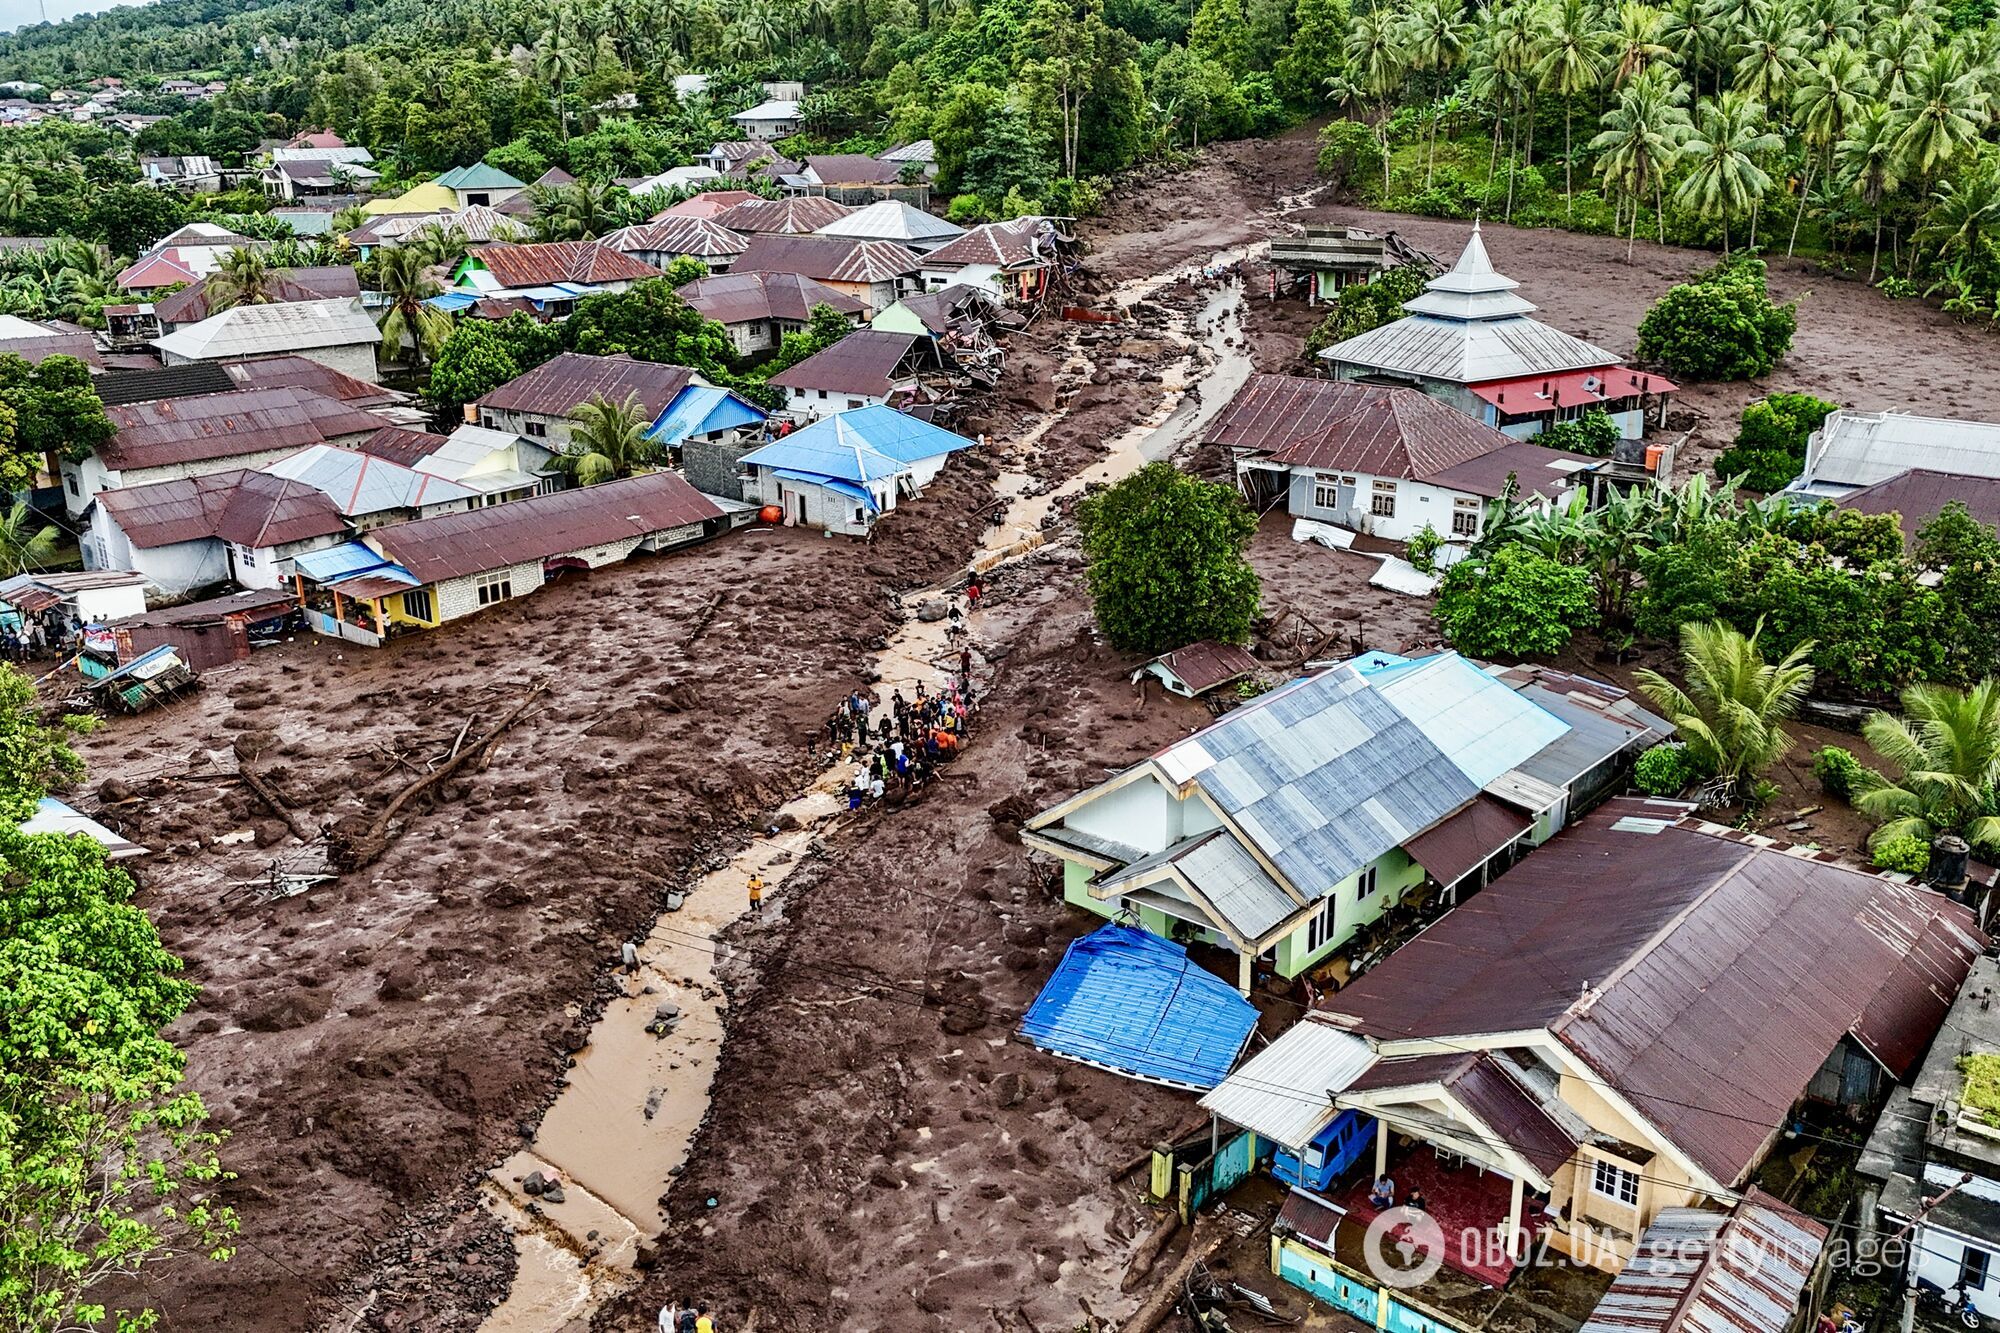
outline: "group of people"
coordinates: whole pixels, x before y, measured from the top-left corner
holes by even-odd
[[[1393,1178],[1385,1175],[1376,1178],[1369,1192],[1369,1202],[1372,1207],[1384,1211],[1396,1207],[1396,1186]],[[1415,1187],[1403,1201],[1403,1207],[1420,1212],[1428,1212],[1428,1200],[1421,1187]]]
[[[871,726],[872,701],[857,690],[828,724],[829,762],[837,755],[839,761],[860,760],[848,792],[849,810],[857,810],[868,801],[885,799],[892,791],[902,798],[928,780],[940,766],[954,759],[964,744],[972,707],[971,654],[969,648],[961,652],[958,671],[933,692],[921,681],[914,686],[914,698],[906,698],[899,687]]]
[[[658,1318],[658,1333],[715,1333],[716,1326],[705,1304],[682,1306],[678,1299],[670,1298],[660,1311]]]
[[[0,627],[0,653],[7,661],[18,662],[62,655],[80,632],[80,622],[72,624],[44,616],[29,615],[12,620]]]

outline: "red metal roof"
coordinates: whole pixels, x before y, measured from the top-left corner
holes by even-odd
[[[38,365],[49,357],[57,355],[70,356],[96,368],[103,368],[104,362],[92,336],[86,333],[52,331],[48,336],[0,341],[0,354],[9,354],[20,357],[33,365]]]
[[[109,471],[125,471],[300,448],[351,435],[371,434],[382,424],[379,419],[334,400],[291,387],[272,387],[121,405],[106,409],[117,433],[97,451],[99,459]]]
[[[172,249],[140,257],[118,274],[116,280],[118,286],[130,291],[142,291],[179,283],[190,283],[198,280],[198,276],[191,266],[182,260],[176,251]]]
[[[222,472],[100,492],[97,499],[135,547],[147,548],[214,538],[253,548],[265,548],[343,531],[346,525],[334,503],[324,493],[302,483],[243,468]]]
[[[694,372],[683,366],[634,360],[627,355],[599,356],[565,352],[483,396],[476,404],[481,408],[567,419],[579,405],[601,396],[616,404],[635,394],[650,424],[693,379]]]
[[[1452,885],[1532,828],[1534,820],[1522,812],[1482,793],[1466,806],[1404,844],[1405,853],[1441,885]]]
[[[907,364],[919,336],[861,328],[842,337],[838,342],[794,365],[767,381],[775,387],[886,397],[914,372]]]
[[[805,196],[778,200],[752,199],[735,205],[715,215],[715,221],[732,230],[744,233],[775,233],[801,235],[812,233],[820,227],[851,214],[854,209],[822,196]]]
[[[1254,374],[1209,426],[1204,439],[1290,466],[1349,471],[1383,477],[1427,480],[1446,469],[1516,445],[1513,439],[1414,389],[1291,376]]]
[[[273,303],[294,302],[360,296],[358,272],[349,266],[314,266],[274,269],[267,293]],[[199,283],[163,297],[155,305],[155,314],[164,324],[179,324],[197,322],[217,312],[211,301],[221,282],[217,275],[211,275]]]
[[[289,387],[359,408],[378,406],[403,401],[405,396],[393,390],[351,376],[304,356],[286,355],[225,364],[223,369],[231,380],[245,389]]]
[[[917,273],[924,262],[904,245],[889,241],[855,241],[832,237],[761,234],[752,237],[743,255],[732,264],[732,273],[769,271],[794,273],[825,282],[871,283]]]
[[[195,626],[219,623],[231,619],[259,620],[294,602],[296,594],[290,587],[269,589],[254,589],[195,602],[154,609],[110,622],[112,628],[146,626]]]
[[[543,560],[570,552],[718,518],[722,511],[675,472],[659,472],[376,529],[369,538],[391,559],[427,583]]]
[[[410,428],[387,426],[352,446],[360,451],[405,467],[414,467],[418,462],[434,453],[448,442],[448,437]]]
[[[1348,1091],[1367,1092],[1418,1088],[1436,1083],[1546,1177],[1554,1173],[1574,1155],[1578,1142],[1518,1080],[1511,1076],[1491,1054],[1479,1051],[1380,1060],[1351,1084]]]
[[[931,269],[960,267],[972,264],[990,264],[1005,270],[1045,267],[1053,263],[1054,255],[1037,253],[1034,241],[1046,224],[1041,218],[1023,218],[981,225],[924,256],[924,266]]]
[[[699,279],[678,289],[684,300],[704,317],[729,325],[771,319],[804,322],[809,319],[812,305],[826,304],[846,315],[858,315],[867,308],[864,303],[845,293],[798,274],[773,272],[769,273],[732,273]]]
[[[701,193],[668,208],[655,215],[651,220],[659,221],[669,217],[715,218],[736,204],[756,200],[758,196],[747,190],[720,190]]]
[[[1755,1162],[1830,1052],[1849,1034],[1898,1077],[1908,1073],[1941,1023],[1974,957],[1986,946],[1967,909],[1937,894],[1681,817],[1683,806],[1621,797],[1568,829],[1321,1006],[1379,1039],[1464,1037],[1530,1030],[1550,1031],[1683,1151],[1724,1184],[1736,1183]]]
[[[534,244],[493,243],[479,248],[471,256],[505,288],[514,289],[549,285],[562,282],[585,284],[636,281],[661,275],[661,271],[593,240]]]
[[[1243,648],[1204,639],[1161,655],[1153,660],[1168,669],[1196,696],[1261,670],[1261,664]]]
[[[1481,399],[1512,415],[1527,415],[1559,409],[1595,405],[1643,394],[1665,394],[1677,391],[1677,386],[1664,377],[1620,366],[1612,366],[1486,382],[1467,386]]]

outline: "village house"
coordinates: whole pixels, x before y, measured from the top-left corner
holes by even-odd
[[[687,367],[637,360],[625,355],[601,356],[565,352],[484,395],[465,408],[468,423],[521,436],[555,453],[568,446],[574,425],[573,415],[578,407],[599,397],[617,406],[632,400],[645,421],[655,423],[687,385],[703,382]]]
[[[61,463],[67,512],[80,518],[101,491],[260,466],[320,443],[352,444],[376,432],[383,420],[339,401],[290,387],[270,387],[106,406],[115,430],[113,437],[84,460]]]
[[[1341,1180],[1293,1195],[1273,1240],[1273,1267],[1285,1279],[1376,1326],[1462,1328],[1420,1289],[1384,1289],[1359,1256],[1361,1230],[1380,1213],[1370,1182],[1393,1180],[1398,1204],[1419,1189],[1437,1232],[1414,1240],[1457,1274],[1503,1288],[1538,1241],[1585,1268],[1623,1270],[1650,1229],[1687,1220],[1673,1211],[1743,1199],[1766,1157],[1808,1101],[1851,1115],[1916,1066],[1985,940],[1964,906],[1930,890],[1838,864],[1831,856],[1695,819],[1685,804],[1619,797],[1570,828],[1335,994],[1201,1099],[1211,1113],[1271,1143],[1301,1151],[1341,1117],[1359,1117],[1369,1148]],[[1746,1326],[1781,1330],[1785,1320]]]
[[[1636,1253],[1614,1281],[1577,1333],[1698,1333],[1707,1329],[1750,1328],[1777,1333],[1804,1333],[1813,1312],[1816,1282],[1826,1270],[1828,1227],[1752,1185],[1741,1200],[1725,1211],[1707,1208],[1663,1208],[1639,1240]]]
[[[91,334],[78,326],[31,321],[11,314],[0,314],[0,355],[12,355],[37,365],[49,357],[58,355],[72,357],[95,369],[101,369],[104,363]]]
[[[536,496],[513,503],[378,528],[356,542],[309,554],[294,562],[310,625],[320,633],[374,646],[397,629],[427,629],[535,591],[555,572],[592,569],[620,561],[637,552],[662,552],[689,545],[726,530],[730,519],[675,472],[658,472]]]
[[[727,444],[762,438],[767,415],[764,410],[732,391],[696,381],[684,387],[646,432],[646,439],[680,450],[696,444]]]
[[[747,138],[766,142],[797,134],[804,128],[798,100],[773,98],[747,110],[730,116],[729,120],[745,132]]]
[[[695,156],[696,163],[705,166],[723,176],[742,176],[758,163],[777,159],[781,156],[771,144],[761,139],[751,138],[743,140],[715,142],[707,152]]]
[[[1615,354],[1531,318],[1535,305],[1516,294],[1518,283],[1493,269],[1476,222],[1466,246],[1453,269],[1428,283],[1425,292],[1404,305],[1407,317],[1354,336],[1320,352],[1319,357],[1339,380],[1413,387],[1515,438],[1528,439],[1550,425],[1598,409],[1612,416],[1625,440],[1644,436],[1646,409],[1656,406],[1661,414],[1676,386],[1662,377],[1630,369]]]
[[[752,197],[717,213],[713,220],[730,230],[749,235],[810,235],[822,227],[855,211],[844,204],[821,197],[798,197],[776,200]]]
[[[123,666],[158,648],[170,645],[184,662],[199,672],[247,659],[258,644],[276,641],[283,635],[296,608],[296,594],[289,584],[282,587],[255,588],[198,601],[160,607],[112,621],[105,626],[111,638],[116,662]]]
[[[266,303],[275,304],[360,298],[361,292],[358,273],[352,266],[281,267],[270,270],[270,280],[265,289]],[[214,300],[221,280],[213,275],[151,303],[153,318],[158,327],[157,336],[203,321],[215,313]]]
[[[901,408],[922,398],[921,372],[936,363],[928,337],[861,328],[844,336],[837,342],[770,378],[769,384],[786,392],[785,412],[805,423],[834,413],[887,404]]]
[[[1323,379],[1254,374],[1206,428],[1203,442],[1225,448],[1234,460],[1238,484],[1252,508],[1263,513],[1282,503],[1287,513],[1403,542],[1427,528],[1451,542],[1469,543],[1481,533],[1487,504],[1505,494],[1511,478],[1522,503],[1534,509],[1562,504],[1599,460],[1514,439],[1413,388]]]
[[[471,250],[497,243],[526,241],[531,233],[525,223],[501,210],[483,205],[455,211],[429,214],[397,214],[372,218],[346,235],[347,241],[358,249],[365,260],[376,248],[390,248],[407,243],[435,229]]]
[[[672,217],[700,218],[713,220],[737,204],[757,200],[759,196],[737,188],[705,191],[655,213],[650,220],[656,222]]]
[[[1862,412],[1843,408],[1832,412],[1808,438],[1803,473],[1785,489],[1789,495],[1843,502],[1854,492],[1886,482],[1914,468],[1981,481],[2000,480],[2000,423],[1924,417],[1897,411]]]
[[[52,616],[90,626],[138,613],[145,609],[145,579],[129,571],[72,571],[21,573],[0,579],[0,604],[14,614],[5,622],[18,629],[24,617]]]
[[[1032,817],[1021,831],[1023,844],[1062,859],[1065,901],[1086,911],[1234,954],[1239,988],[1248,993],[1259,966],[1285,981],[1326,970],[1338,977],[1377,948],[1376,925],[1393,908],[1437,906],[1475,889],[1603,794],[1641,750],[1670,731],[1614,687],[1530,668],[1488,668],[1448,651],[1415,660],[1375,652],[1272,690],[1152,757]]]
[[[140,163],[142,178],[146,183],[189,192],[213,193],[220,189],[222,181],[221,170],[211,157],[201,155],[188,156],[142,157]]]
[[[798,274],[775,272],[739,273],[696,280],[678,289],[683,299],[700,314],[725,326],[739,355],[749,356],[778,349],[786,333],[804,330],[815,306],[825,305],[858,323],[866,306],[857,298]]]
[[[1386,270],[1388,257],[1385,238],[1381,234],[1342,224],[1305,224],[1298,235],[1288,230],[1271,240],[1272,294],[1304,287],[1309,304],[1336,299],[1343,288],[1371,281]]]
[[[1980,957],[1960,987],[1938,1037],[1909,1086],[1893,1089],[1854,1170],[1863,1183],[1862,1222],[1874,1239],[1901,1236],[1900,1252],[1881,1255],[1885,1264],[1905,1263],[1907,1284],[1927,1283],[1944,1292],[1960,1291],[1983,1318],[2000,1319],[2000,1127],[1995,1075],[2000,1073],[2000,963]]]
[[[368,412],[392,424],[412,424],[428,420],[429,413],[414,401],[412,395],[343,372],[300,354],[225,363],[219,367],[233,385],[243,388],[292,388]],[[196,366],[214,363],[190,363]]]
[[[861,154],[808,155],[793,171],[777,173],[777,182],[787,193],[828,197],[850,205],[868,205],[878,202],[913,202],[920,209],[929,204],[929,177],[915,170],[909,183],[902,180],[903,166]]]
[[[505,216],[525,222],[533,217],[535,192],[538,187],[544,190],[554,190],[576,183],[576,179],[572,174],[557,166],[550,166],[525,190],[495,206],[495,210]]]
[[[935,179],[937,168],[934,142],[930,139],[920,139],[885,151],[878,155],[878,160],[895,165],[900,170],[906,164],[915,163],[928,179]]]
[[[561,488],[561,479],[546,472],[552,453],[548,448],[513,433],[468,424],[458,426],[448,437],[406,427],[386,427],[354,446],[360,451],[453,482],[473,492],[472,507],[482,507],[517,500]]]
[[[922,257],[920,284],[929,291],[960,284],[989,288],[1003,298],[1027,302],[1040,298],[1060,264],[1060,251],[1073,243],[1060,230],[1055,219],[1026,217],[1008,221],[983,224]]]
[[[230,251],[242,248],[262,248],[262,242],[232,232],[214,223],[190,222],[163,237],[118,274],[116,280],[119,287],[134,294],[143,294],[176,284],[196,282],[214,272]]]
[[[911,334],[929,340],[941,365],[954,366],[983,384],[996,384],[1004,363],[1004,353],[996,336],[1025,323],[1021,316],[1006,311],[993,288],[955,284],[941,289],[905,296],[870,319],[869,328],[882,332]]]
[[[922,261],[911,250],[893,241],[848,241],[828,237],[758,234],[752,236],[746,249],[732,267],[732,273],[789,273],[807,277],[862,301],[866,317],[894,303],[901,295],[918,289],[915,278]]]
[[[617,230],[602,237],[602,243],[635,260],[662,269],[673,260],[684,257],[700,260],[712,273],[725,273],[749,244],[743,235],[729,230],[706,218],[675,216]]]
[[[168,367],[195,362],[226,362],[294,355],[317,362],[354,379],[372,381],[378,377],[376,358],[382,335],[357,298],[350,297],[233,307],[152,340]]]
[[[659,269],[629,257],[595,240],[533,244],[493,243],[469,251],[452,272],[454,290],[433,301],[441,306],[449,297],[496,300],[524,299],[553,314],[567,314],[581,297],[599,292],[623,292],[638,281],[662,276]]]
[[[722,179],[722,173],[706,165],[685,165],[670,168],[646,177],[620,182],[632,197],[637,198],[659,191],[674,191],[707,184]]]
[[[785,526],[817,527],[831,533],[866,537],[877,520],[903,499],[915,496],[940,471],[950,454],[973,446],[976,442],[881,405],[834,414],[746,454],[739,461],[749,474],[742,488],[746,502],[781,508]]]
[[[399,196],[376,196],[360,206],[364,215],[369,217],[454,212],[469,205],[462,202],[458,193],[436,180],[418,184]]]
[[[860,208],[819,228],[814,234],[849,241],[889,241],[897,243],[921,256],[934,251],[965,235],[965,229],[921,210],[900,199],[885,199]]]
[[[526,191],[527,184],[503,171],[481,162],[465,167],[455,168],[437,177],[431,184],[453,192],[456,208],[462,209],[477,206],[498,207]]]
[[[1873,515],[1896,514],[1904,539],[1914,547],[1922,527],[1952,502],[1963,504],[1972,518],[1990,527],[2000,526],[2000,477],[1984,477],[1912,467],[1880,482],[1844,493],[1836,502],[1842,507]]]
[[[272,163],[261,171],[259,180],[267,194],[289,202],[309,199],[327,201],[354,197],[367,192],[381,179],[381,173],[369,164],[371,160],[366,149],[354,148],[307,155],[305,150],[275,150]]]

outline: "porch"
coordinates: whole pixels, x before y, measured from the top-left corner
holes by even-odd
[[[1443,1147],[1421,1142],[1377,1154],[1381,1168],[1394,1182],[1397,1209],[1421,1191],[1423,1211],[1436,1223],[1445,1243],[1439,1260],[1455,1271],[1492,1287],[1505,1287],[1519,1265],[1516,1255],[1524,1255],[1549,1222],[1539,1205],[1529,1202],[1508,1177],[1484,1168]],[[1356,1226],[1364,1229],[1383,1212],[1368,1200],[1374,1177],[1365,1171],[1329,1196]],[[1428,1253],[1421,1237],[1408,1225],[1398,1225],[1388,1234],[1395,1243],[1407,1242]],[[1507,1237],[1524,1232],[1522,1242],[1510,1247]]]

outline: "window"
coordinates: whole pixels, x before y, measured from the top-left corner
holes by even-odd
[[[473,192],[467,194],[467,206],[490,206],[490,194]]]
[[[1377,886],[1377,867],[1371,864],[1360,872],[1357,881],[1356,902],[1365,901],[1375,890]]]
[[[1457,499],[1454,504],[1451,526],[1452,535],[1456,537],[1476,537],[1479,531],[1480,519],[1480,510],[1478,502],[1473,500]]]
[[[1371,514],[1376,517],[1393,518],[1396,511],[1396,483],[1387,481],[1377,480],[1372,483]]]
[[[848,398],[846,404],[848,409],[857,409],[863,406],[862,400],[853,398]]]
[[[1335,900],[1331,896],[1323,901],[1321,907],[1308,921],[1307,936],[1307,953],[1316,951],[1331,940],[1334,932],[1335,910]]]
[[[1337,478],[1330,474],[1315,474],[1313,502],[1316,508],[1331,509],[1339,507],[1338,484]]]
[[[1981,1290],[1985,1288],[1991,1265],[1991,1253],[1968,1245],[1962,1253],[1960,1270],[1959,1285],[1970,1291]]]
[[[821,400],[827,399],[829,393],[824,389],[819,389],[817,392],[817,397]]]
[[[433,620],[431,595],[428,589],[419,589],[402,594],[402,607],[404,615],[410,618],[427,622]]]
[[[1606,1160],[1598,1159],[1593,1162],[1592,1188],[1594,1192],[1614,1200],[1627,1207],[1637,1208],[1639,1197],[1639,1179],[1637,1174]]]
[[[525,423],[526,435],[537,437],[545,437],[547,433],[547,426],[545,422],[529,421]]]
[[[481,425],[486,428],[490,429],[497,428],[497,419],[492,413],[486,413],[481,415]]]
[[[80,490],[78,480],[75,473],[66,473],[65,478],[66,485],[70,494],[74,496],[80,496]]]
[[[511,598],[511,574],[507,572],[481,575],[476,584],[478,605],[485,606]]]
[[[246,547],[238,547],[239,563],[246,568],[255,568],[257,563],[253,549]]]

